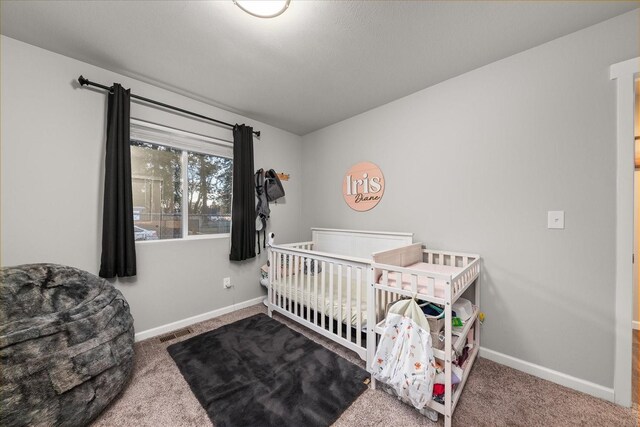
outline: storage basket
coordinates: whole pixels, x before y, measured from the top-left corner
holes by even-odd
[[[442,335],[438,332],[431,331],[432,347],[433,349],[442,350],[444,349],[445,344],[444,339],[444,335]],[[442,337],[443,339],[440,338]]]
[[[439,332],[443,330],[445,323],[444,316],[438,317],[426,315],[425,316],[427,319],[431,332],[434,333],[438,334]]]
[[[431,332],[439,332],[443,330],[445,324],[444,315],[444,310],[442,313],[437,315],[433,315],[425,313],[425,316],[429,324]],[[428,303],[423,303],[419,306],[425,311],[425,309],[424,307],[429,305],[437,307],[442,310],[442,308],[434,304]],[[432,308],[426,309],[427,310],[434,311]]]
[[[445,323],[444,317],[444,313],[438,316],[433,316],[425,314],[425,316],[428,322],[431,333],[435,333],[436,335],[442,331],[444,327]],[[391,306],[397,302],[402,300],[409,299],[408,297],[402,297],[387,304],[385,311],[385,316],[387,315]],[[420,304],[421,307],[424,304]]]

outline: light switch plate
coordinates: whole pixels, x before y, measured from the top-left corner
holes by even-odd
[[[565,224],[564,211],[548,211],[548,229],[565,229]]]

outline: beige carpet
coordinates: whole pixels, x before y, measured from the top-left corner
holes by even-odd
[[[638,411],[620,407],[611,403],[589,396],[481,358],[474,366],[453,418],[453,426],[637,426]],[[212,424],[167,352],[166,347],[172,343],[218,327],[242,318],[266,311],[264,305],[260,304],[192,326],[193,334],[161,344],[154,338],[136,344],[136,365],[131,382],[126,389],[95,422],[92,426],[154,426],[211,426]],[[437,423],[433,423],[408,406],[380,390],[366,390],[333,426],[426,426],[443,425],[442,415]],[[278,315],[274,317],[355,363],[364,366],[363,362],[354,354]]]

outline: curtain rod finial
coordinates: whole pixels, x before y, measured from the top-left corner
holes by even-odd
[[[79,84],[82,86],[87,85],[89,84],[89,80],[85,78],[81,75],[80,75],[78,79]]]
[[[256,137],[260,138],[260,136],[261,132],[259,131],[255,131],[255,133]]]

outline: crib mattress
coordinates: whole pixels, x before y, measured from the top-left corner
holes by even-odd
[[[333,296],[329,291],[329,274],[325,274],[325,284],[324,295],[322,294],[321,277],[324,272],[321,272],[317,279],[318,298],[316,298],[314,286],[315,275],[299,274],[297,279],[304,284],[298,283],[297,290],[295,284],[296,276],[283,277],[279,280],[272,282],[272,290],[276,290],[276,295],[296,302],[343,323],[357,327],[359,318],[361,327],[365,329],[367,312],[366,301],[366,279],[358,285],[354,276],[348,285],[346,277],[342,277],[342,289],[339,294],[338,275],[334,273],[333,282]],[[347,285],[351,286],[351,317],[347,319]],[[361,301],[358,305],[357,290],[360,285]]]
[[[424,272],[439,274],[454,275],[459,273],[464,268],[445,265],[433,264],[420,262],[404,267],[405,268],[412,269]],[[395,287],[399,287],[405,290],[411,291],[411,274],[404,273],[400,274],[395,272],[389,272],[388,277],[388,286]],[[429,294],[428,287],[430,279],[426,276],[417,276],[417,289],[419,293]],[[434,296],[438,298],[444,298],[445,281],[440,279],[434,279]],[[378,283],[382,284],[382,277],[379,277]],[[400,285],[398,285],[398,276],[400,276]]]

